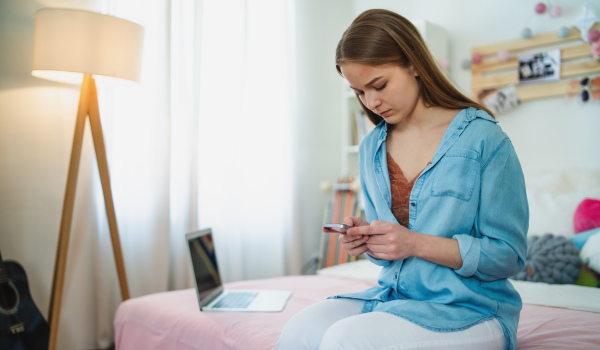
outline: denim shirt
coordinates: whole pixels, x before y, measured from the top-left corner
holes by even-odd
[[[463,330],[494,317],[501,323],[509,349],[516,349],[516,333],[522,302],[518,293],[507,279],[523,269],[527,250],[526,234],[528,229],[529,214],[523,175],[519,161],[510,140],[488,113],[474,108],[468,108],[459,112],[450,123],[430,163],[417,178],[410,195],[409,229],[421,233],[456,239],[464,265],[459,269],[453,269],[414,257],[393,261],[376,259],[366,254],[369,260],[383,268],[378,278],[379,285],[361,292],[339,295],[332,298],[352,298],[366,301],[363,312],[383,311],[399,316],[430,330],[444,332]],[[398,223],[391,210],[391,193],[386,154],[387,123],[382,122],[361,141],[359,156],[360,173],[367,221],[379,220]]]

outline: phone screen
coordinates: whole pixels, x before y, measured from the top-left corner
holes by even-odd
[[[326,223],[327,224],[323,224],[323,228],[326,228],[337,232],[344,233],[345,233],[350,226],[342,224],[338,224]]]

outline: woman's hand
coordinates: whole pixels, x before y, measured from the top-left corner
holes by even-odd
[[[362,225],[347,230],[346,236],[360,237],[361,245],[356,246],[374,258],[385,260],[401,260],[414,256],[431,262],[440,265],[455,269],[460,269],[463,263],[458,243],[456,239],[442,237],[415,232],[403,226],[396,223],[380,221],[374,221],[369,225]]]
[[[358,227],[365,226],[369,226],[368,222],[359,217],[346,217],[342,223],[352,227],[345,233],[341,233],[339,236],[339,240],[343,248],[352,256],[357,256],[362,254],[366,252],[367,248],[365,242],[369,238],[361,235],[353,235],[347,234]],[[333,232],[335,231],[329,230],[324,230],[324,232]]]
[[[375,220],[368,226],[364,225],[347,231],[348,236],[353,235],[363,237],[363,241],[369,254],[374,258],[386,260],[401,260],[413,256],[417,240],[420,234],[410,230],[403,226],[396,223]]]

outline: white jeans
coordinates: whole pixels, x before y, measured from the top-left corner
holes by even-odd
[[[425,329],[402,318],[388,313],[381,312],[361,313],[364,302],[350,299],[328,299],[303,309],[290,320],[283,329],[276,347],[277,350],[316,349],[326,350],[335,349],[351,350],[380,349],[393,350],[414,349],[501,350],[506,348],[507,344],[501,325],[496,319],[489,320],[464,330],[455,332],[437,332]]]

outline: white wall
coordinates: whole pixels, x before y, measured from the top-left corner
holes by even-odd
[[[322,192],[319,188],[321,181],[335,181],[341,174],[341,137],[340,118],[342,102],[342,87],[343,79],[336,73],[334,57],[337,42],[353,18],[351,3],[344,0],[296,0],[296,7],[296,58],[297,102],[296,147],[297,209],[299,220],[297,224],[303,238],[301,245],[302,260],[305,264],[317,255],[320,242],[324,208],[333,193]]]
[[[522,28],[528,26],[536,33],[541,33],[557,31],[561,26],[570,26],[581,14],[585,4],[591,3],[596,14],[600,16],[600,1],[578,0],[549,2],[563,8],[563,16],[554,19],[547,13],[541,16],[534,13],[534,7],[538,0],[454,0],[450,1],[438,0],[354,0],[354,16],[369,8],[385,8],[399,13],[410,20],[425,19],[444,27],[449,33],[450,47],[451,77],[466,95],[470,95],[470,71],[461,68],[461,60],[470,57],[471,47],[502,42],[520,38]],[[584,104],[574,100],[567,103],[564,98],[553,98],[527,102],[508,114],[498,116],[499,123],[512,140],[526,175],[535,174],[544,170],[567,168],[600,168],[600,138],[597,133],[600,129],[600,101]]]
[[[36,1],[31,0],[0,1],[0,249],[5,260],[17,260],[26,270],[32,299],[46,318],[48,311],[61,212],[79,94],[78,88],[42,80],[31,76],[34,20],[36,10],[43,7],[67,7],[94,10],[93,1],[59,0]],[[84,272],[92,269],[89,249],[92,238],[85,234],[88,223],[76,220],[81,210],[86,210],[85,201],[79,195],[75,201],[79,204],[75,209],[69,259],[76,260],[79,255],[83,263],[75,266],[68,264],[59,331],[58,349],[95,348],[94,324],[78,324],[78,320],[91,312],[91,305],[80,301],[82,296],[93,293],[90,275]],[[79,183],[90,180],[92,174],[88,171],[92,153],[91,136],[89,132],[85,137]]]

